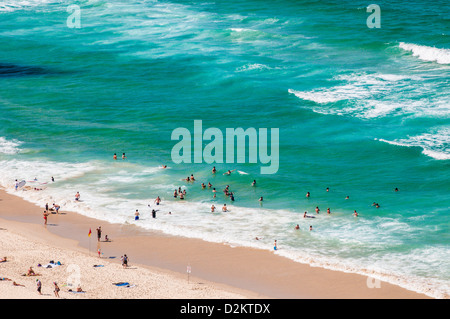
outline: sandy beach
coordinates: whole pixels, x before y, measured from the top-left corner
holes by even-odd
[[[243,299],[337,299],[426,299],[430,297],[384,282],[373,284],[373,280],[361,275],[328,270],[298,263],[268,251],[207,242],[195,239],[170,236],[155,232],[144,231],[133,225],[119,225],[93,219],[74,213],[61,210],[59,214],[52,213],[48,217],[48,223],[44,225],[43,213],[44,209],[0,189],[0,255],[8,260],[0,264],[0,278],[9,278],[0,282],[0,299],[55,298],[53,281],[60,287],[59,298],[102,299]],[[121,264],[121,258],[125,253],[129,258],[129,265],[125,269]],[[42,281],[42,296],[36,290],[36,279]],[[40,276],[24,276],[30,267]],[[98,242],[96,228],[102,227],[102,237]],[[73,292],[79,284],[83,293]],[[50,261],[61,265],[47,267]],[[106,234],[110,238],[110,242],[103,241]],[[93,233],[88,237],[89,229]]]

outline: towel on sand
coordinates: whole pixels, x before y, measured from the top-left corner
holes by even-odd
[[[117,283],[113,283],[113,285],[124,287],[128,287],[127,288],[131,287],[135,287],[135,285],[131,285],[127,282],[119,282]]]

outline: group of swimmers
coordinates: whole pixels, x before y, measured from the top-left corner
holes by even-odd
[[[125,160],[126,158],[126,157],[125,153],[122,153],[122,159]],[[113,158],[115,160],[117,160],[117,155],[118,154],[114,153]]]

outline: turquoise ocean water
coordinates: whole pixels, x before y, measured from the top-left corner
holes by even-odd
[[[369,28],[366,23],[368,1],[181,1],[109,0],[74,1],[30,0],[26,1],[0,1],[0,184],[13,193],[15,179],[28,181],[27,185],[43,189],[15,192],[26,199],[40,205],[56,202],[65,209],[112,222],[127,223],[176,235],[272,250],[276,238],[280,255],[316,266],[364,274],[442,299],[450,294],[449,244],[450,164],[450,7],[447,1],[378,1],[381,11],[381,28]],[[184,127],[193,132],[194,120],[202,120],[203,128],[279,128],[279,171],[271,175],[260,174],[261,163],[207,163],[175,164],[171,157],[173,129]],[[79,7],[80,28],[70,28],[67,19],[75,12],[67,9],[73,4]],[[150,207],[157,196],[163,198],[156,219],[151,218]],[[180,186],[187,191],[186,201],[173,198],[172,193]],[[202,189],[200,183],[211,182],[218,191],[216,199],[209,188]],[[221,192],[227,184],[235,195],[234,203]],[[212,204],[220,209],[225,202],[231,212],[209,212]],[[181,180],[192,174],[197,178],[192,184]],[[82,202],[74,203],[75,192],[80,191]],[[135,209],[141,212],[141,220],[133,221]],[[222,174],[227,170],[236,169],[229,177]],[[210,173],[213,165],[219,170],[215,176]],[[305,211],[317,218],[302,218]],[[118,153],[119,160],[113,161],[113,153]],[[124,151],[128,159],[119,159]],[[359,218],[351,216],[355,209]]]

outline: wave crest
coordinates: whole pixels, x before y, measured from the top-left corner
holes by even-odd
[[[450,64],[450,49],[443,49],[439,48],[413,44],[408,43],[400,42],[399,47],[404,50],[412,52],[412,55],[424,61],[435,62],[439,64]]]
[[[0,137],[0,153],[6,154],[9,155],[16,154],[20,152],[20,148],[19,147],[22,143],[18,141],[14,140],[10,141],[6,140],[4,137]]]
[[[418,147],[422,148],[422,152],[423,154],[438,160],[450,160],[450,129],[443,129],[434,133],[426,133],[419,135],[410,137],[403,139],[399,139],[392,141],[387,140],[383,139],[375,139],[392,145],[407,147]]]

